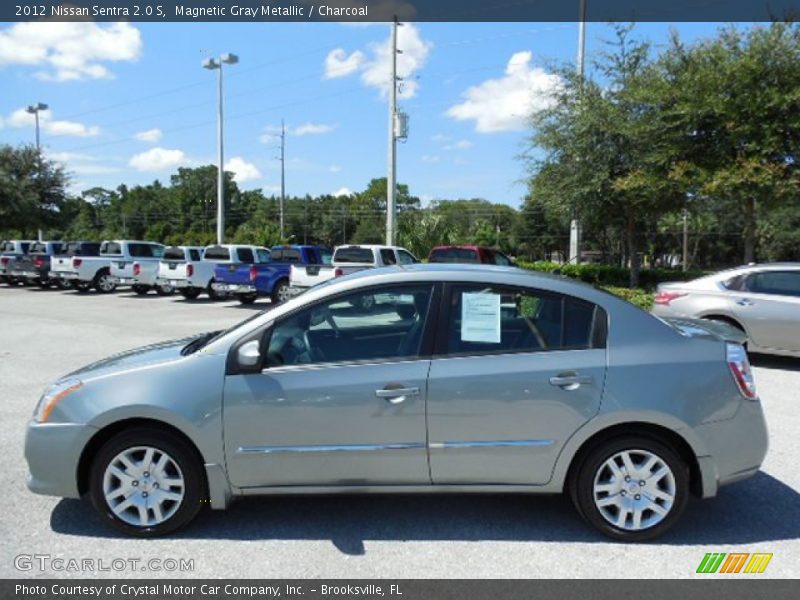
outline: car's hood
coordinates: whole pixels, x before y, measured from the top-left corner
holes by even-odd
[[[705,336],[711,335],[724,341],[728,341],[740,344],[745,344],[747,340],[747,336],[744,332],[737,328],[724,322],[704,319],[682,318],[672,318],[668,317],[662,319],[683,335],[688,337]]]
[[[180,339],[161,342],[119,353],[100,360],[83,367],[61,378],[62,379],[76,378],[84,380],[103,376],[137,367],[154,365],[171,361],[182,358],[182,350],[192,341],[211,335],[210,333],[203,333]]]

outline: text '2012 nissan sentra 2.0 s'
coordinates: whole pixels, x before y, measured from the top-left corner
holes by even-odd
[[[42,397],[27,431],[26,456],[30,468],[29,489],[39,493],[76,498],[87,494],[107,522],[135,535],[162,535],[188,523],[205,503],[222,510],[238,495],[343,492],[475,492],[569,493],[580,514],[593,526],[615,539],[634,541],[656,537],[678,520],[692,494],[713,498],[721,485],[755,475],[767,451],[767,431],[747,359],[736,332],[688,320],[660,320],[607,293],[567,279],[503,267],[470,265],[414,265],[366,271],[331,280],[228,330],[126,352],[88,366],[57,381]]]

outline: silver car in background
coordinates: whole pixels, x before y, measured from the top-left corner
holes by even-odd
[[[443,264],[372,269],[332,280],[226,330],[121,353],[67,375],[45,391],[28,426],[25,452],[30,472],[28,487],[36,493],[75,498],[88,495],[105,521],[132,535],[162,535],[190,522],[204,505],[223,510],[234,497],[264,494],[396,492],[569,493],[581,516],[604,534],[624,541],[650,540],[679,520],[691,493],[707,499],[716,495],[720,486],[756,474],[767,450],[767,430],[745,351],[726,327],[705,327],[701,321],[659,319],[614,296],[572,280],[507,267]],[[365,310],[364,296],[374,299]]]
[[[659,317],[690,317],[726,323],[735,327],[745,333],[747,340],[747,348],[750,352],[800,357],[800,263],[774,263],[751,265],[724,271],[688,282],[663,284],[658,287],[652,312]]]

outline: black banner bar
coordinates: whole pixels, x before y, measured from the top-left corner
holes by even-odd
[[[683,600],[755,600],[759,599],[782,600],[796,597],[796,582],[787,580],[765,580],[753,574],[732,579],[711,575],[701,579],[687,580],[422,580],[137,580],[68,579],[60,580],[37,579],[0,581],[0,598],[7,600],[88,600],[271,600],[278,598],[289,600],[342,600],[347,599],[370,600],[465,600],[501,599],[506,600],[563,600],[567,598],[590,598],[594,600],[613,600],[643,598],[650,600],[671,600],[679,596]]]
[[[573,22],[579,19],[579,0],[60,0],[4,0],[0,5],[0,20],[9,22],[20,21],[65,21],[74,20],[152,22],[295,22],[299,21],[366,22],[388,22],[396,17],[402,21],[437,22]],[[747,22],[796,19],[800,14],[800,0],[586,0],[586,20],[598,22],[621,21],[654,22]]]

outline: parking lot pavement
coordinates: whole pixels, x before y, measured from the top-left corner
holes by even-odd
[[[14,568],[14,556],[39,554],[68,559],[103,559],[107,568],[113,559],[193,559],[194,571],[168,575],[203,577],[378,577],[401,578],[463,577],[621,577],[626,578],[691,577],[706,552],[765,552],[775,554],[763,577],[795,577],[800,557],[800,445],[800,361],[757,357],[755,371],[771,434],[770,450],[762,472],[751,480],[724,488],[716,500],[692,501],[681,523],[656,543],[633,545],[614,544],[595,534],[578,517],[568,500],[558,497],[483,495],[290,497],[240,500],[225,512],[206,512],[188,529],[170,538],[147,540],[128,539],[105,527],[86,502],[37,496],[26,491],[23,446],[25,426],[40,392],[55,378],[93,360],[135,346],[228,326],[250,315],[255,307],[242,308],[235,302],[184,301],[180,296],[163,298],[123,292],[107,296],[0,286],[0,449],[3,489],[0,517],[0,577],[35,576],[77,576],[73,573],[50,570],[21,573]],[[158,573],[114,570],[81,575],[154,577]]]

